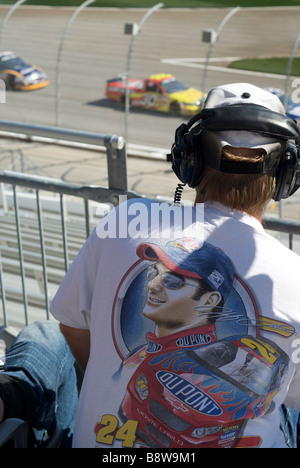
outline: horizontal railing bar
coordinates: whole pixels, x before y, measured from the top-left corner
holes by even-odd
[[[0,171],[0,182],[7,184],[14,185],[35,189],[73,196],[89,200],[117,205],[119,200],[118,199],[119,195],[127,196],[127,199],[141,197],[143,196],[133,191],[123,191],[100,186],[84,186],[72,183],[67,183],[59,179],[55,179],[46,177],[41,177],[34,175],[27,174],[10,171]]]
[[[291,234],[293,234],[300,235],[300,222],[289,220],[270,218],[272,217],[264,217],[263,222],[265,229],[275,231]]]
[[[58,140],[62,140],[75,142],[93,145],[97,145],[106,147],[111,146],[112,148],[120,150],[124,148],[125,144],[124,138],[113,134],[101,134],[90,132],[85,132],[77,130],[47,126],[28,124],[21,122],[10,121],[4,120],[0,120],[0,131],[3,131],[11,133],[19,133],[27,136],[48,138]]]
[[[106,187],[98,186],[86,186],[78,184],[64,182],[63,180],[10,171],[0,171],[0,182],[7,184],[20,186],[73,196],[87,200],[106,203],[118,204],[118,195],[127,196],[127,199],[141,197],[145,198],[146,196],[133,191],[123,191],[113,190]],[[263,220],[264,227],[268,230],[278,231],[286,233],[291,233],[300,235],[300,222],[290,220],[278,219],[270,217],[264,217]]]

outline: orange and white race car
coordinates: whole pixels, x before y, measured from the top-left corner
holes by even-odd
[[[4,52],[0,54],[0,77],[5,83],[7,89],[14,90],[19,90],[26,91],[39,89],[45,87],[49,84],[49,80],[45,73],[38,67],[34,65],[30,65],[23,61],[22,59],[12,52]]]
[[[138,107],[149,110],[153,110],[168,113],[175,115],[190,116],[195,114],[201,111],[206,95],[201,91],[194,88],[189,88],[178,80],[171,74],[158,74],[152,75],[145,79],[135,79],[129,78],[128,85],[130,96],[130,106],[134,107]],[[106,97],[124,105],[125,101],[126,85],[126,76],[122,75],[118,77],[107,81],[106,88]]]

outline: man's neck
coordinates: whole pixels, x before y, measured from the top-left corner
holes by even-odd
[[[264,211],[255,211],[251,212],[240,209],[237,211],[240,211],[253,217],[259,221],[260,223],[262,222],[263,212]],[[204,196],[198,193],[197,192],[195,200],[195,204],[201,204],[206,202],[208,200],[205,200]],[[230,209],[230,207],[226,207],[229,209]],[[225,205],[224,205],[225,207],[227,206]]]

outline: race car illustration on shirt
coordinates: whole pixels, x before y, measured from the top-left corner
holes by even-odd
[[[120,366],[113,374],[111,389],[117,392],[120,397],[116,406],[99,415],[93,428],[97,444],[137,448],[142,447],[170,449],[197,448],[233,448],[260,447],[264,442],[256,423],[266,415],[276,418],[276,406],[280,400],[280,391],[285,381],[289,366],[289,357],[270,337],[275,334],[284,337],[292,336],[294,329],[286,324],[260,314],[254,295],[248,286],[237,274],[228,256],[219,248],[205,241],[184,237],[164,243],[142,242],[136,250],[139,259],[125,273],[114,297],[112,325],[114,344],[121,361]]]
[[[130,106],[137,107],[145,109],[158,111],[175,115],[190,116],[200,112],[206,96],[203,92],[194,88],[189,88],[181,82],[172,74],[156,74],[150,76],[145,79],[129,79],[128,84],[130,96]],[[123,74],[118,77],[108,80],[106,86],[106,97],[122,104],[125,104],[126,78]]]
[[[259,445],[259,438],[242,438],[242,430],[248,419],[256,418],[272,411],[274,397],[281,387],[288,364],[288,358],[272,341],[247,336],[242,338],[221,340],[195,349],[182,349],[175,352],[152,353],[148,354],[145,348],[130,356],[129,363],[143,359],[129,382],[125,397],[120,407],[119,416],[122,421],[133,420],[138,421],[137,435],[148,446],[154,448],[227,448]]]
[[[49,83],[49,80],[47,76],[40,68],[35,65],[30,65],[21,58],[12,52],[4,52],[0,54],[0,77],[5,83],[8,90],[17,90],[26,91],[35,90],[46,87]]]

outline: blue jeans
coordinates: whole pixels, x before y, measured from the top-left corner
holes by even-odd
[[[31,403],[35,410],[36,431],[35,436],[38,447],[46,432],[50,432],[55,422],[62,428],[64,435],[63,447],[70,447],[72,438],[74,421],[78,398],[76,380],[76,375],[73,357],[57,323],[49,321],[36,322],[25,327],[18,336],[6,356],[4,374],[16,377],[26,383],[32,397]]]
[[[280,407],[281,427],[284,434],[286,442],[289,448],[299,448],[300,446],[299,441],[299,437],[300,419],[299,412],[283,405]]]

